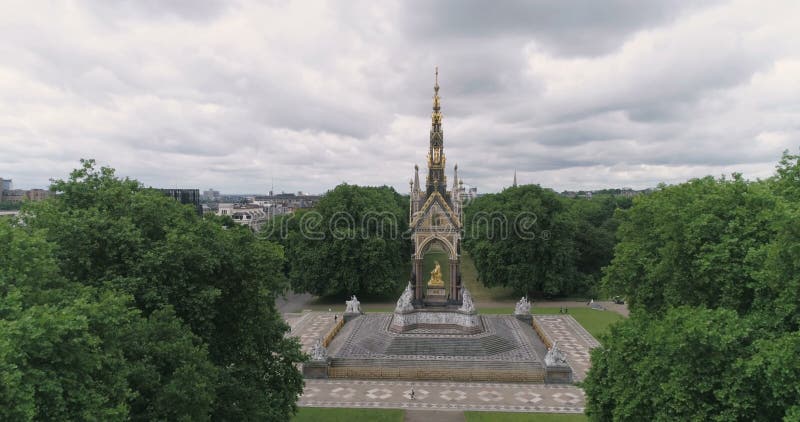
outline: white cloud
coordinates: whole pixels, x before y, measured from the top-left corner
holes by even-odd
[[[794,35],[800,6],[795,2],[736,1],[677,7],[673,2],[610,4],[607,14],[577,0],[554,9],[550,2],[519,2],[487,13],[480,3],[345,2],[127,2],[112,8],[105,2],[3,3],[0,16],[0,177],[11,177],[19,187],[42,187],[50,177],[65,177],[81,157],[91,157],[151,186],[215,188],[228,192],[266,192],[274,179],[276,190],[322,192],[339,183],[390,184],[405,192],[415,162],[423,166],[427,147],[433,65],[440,65],[446,150],[450,166],[458,161],[461,176],[484,192],[507,186],[516,167],[521,181],[539,183],[557,190],[622,186],[643,187],[705,175],[740,171],[755,178],[769,175],[784,149],[796,150],[800,141],[800,48]]]

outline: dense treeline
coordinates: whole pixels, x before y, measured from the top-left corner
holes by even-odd
[[[288,286],[282,272],[284,258],[281,246],[256,238],[250,231],[227,220],[201,219],[194,210],[132,180],[116,178],[110,168],[96,169],[90,159],[68,177],[51,185],[60,194],[46,201],[24,204],[20,224],[0,223],[0,420],[288,420],[304,383],[295,365],[304,359],[296,340],[283,337],[288,328],[274,306],[274,298]]]
[[[0,211],[17,210],[21,208],[23,202],[21,201],[0,201]]]
[[[265,229],[265,236],[269,239],[279,242],[284,246],[287,258],[287,273],[294,291],[311,293],[320,296],[363,294],[374,296],[391,296],[398,293],[407,277],[410,259],[410,243],[407,236],[408,224],[408,200],[389,187],[365,187],[343,184],[325,194],[314,209],[274,218],[270,228]]]
[[[636,199],[631,209],[620,213],[619,242],[603,282],[610,292],[627,295],[632,313],[630,319],[616,325],[592,355],[592,367],[584,384],[588,396],[587,412],[593,420],[800,420],[800,407],[800,263],[800,156],[784,154],[774,177],[761,181],[748,182],[738,175],[728,179],[703,178],[664,188],[651,195]]]
[[[511,286],[517,293],[551,297],[573,294],[592,295],[600,277],[602,268],[610,262],[615,242],[616,221],[613,214],[616,209],[630,207],[631,199],[610,195],[598,195],[590,199],[563,197],[536,184],[505,189],[500,193],[481,196],[465,208],[464,246],[476,263],[479,279],[487,286]]]

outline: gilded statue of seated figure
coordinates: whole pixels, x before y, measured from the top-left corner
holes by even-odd
[[[444,287],[444,281],[442,280],[441,269],[439,262],[435,260],[435,268],[431,272],[431,278],[427,285],[430,287]]]

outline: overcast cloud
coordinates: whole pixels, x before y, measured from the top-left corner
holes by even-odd
[[[213,188],[230,193],[261,193],[270,190],[321,193],[342,182],[391,186],[406,193],[415,162],[424,167],[427,149],[434,66],[439,65],[447,165],[459,164],[460,176],[483,192],[497,191],[510,184],[516,168],[520,183],[536,183],[556,189],[640,188],[739,171],[751,178],[770,176],[783,150],[798,151],[800,140],[800,1],[502,1],[356,1],[324,2],[156,0],[59,2],[4,1],[0,7],[0,177],[12,178],[18,188],[45,187],[49,178],[63,178],[84,158],[93,158],[151,186]]]

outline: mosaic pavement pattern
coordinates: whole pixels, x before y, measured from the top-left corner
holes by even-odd
[[[301,314],[287,314],[283,316],[291,328],[290,336],[299,337],[303,352],[310,352],[312,346],[317,339],[326,335],[334,325],[334,313],[322,312],[306,312]],[[341,314],[337,316],[341,319]]]
[[[584,392],[577,387],[562,385],[432,382],[338,380],[306,380],[306,389],[299,402],[299,406],[322,407],[389,408],[406,409],[459,410],[525,412],[572,413],[582,413],[584,409]],[[414,399],[410,398],[412,387],[414,392]]]

